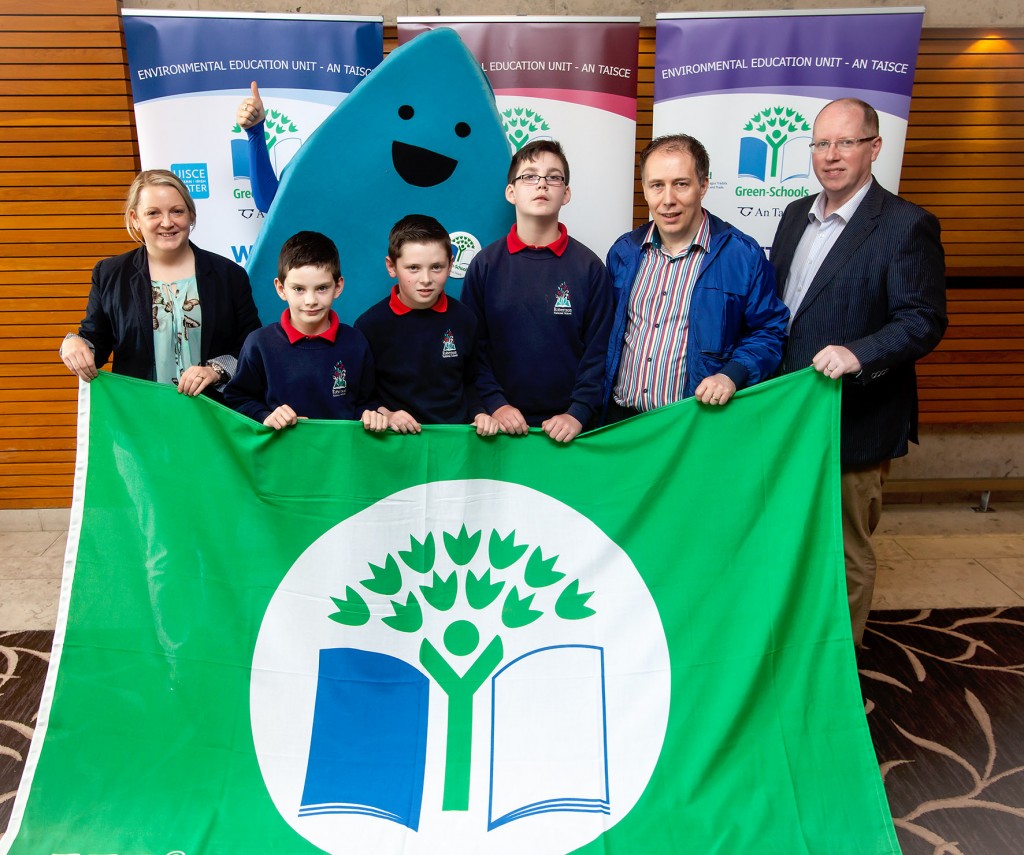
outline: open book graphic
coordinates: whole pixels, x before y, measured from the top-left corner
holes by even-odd
[[[772,153],[769,145],[763,138],[747,136],[740,139],[740,153],[738,171],[739,176],[752,178],[764,182],[769,175]],[[810,155],[808,145],[811,137],[799,136],[788,140],[779,151],[778,180],[784,181],[797,177],[808,177],[810,170]]]
[[[429,679],[411,664],[384,654],[348,648],[321,649],[309,757],[299,816],[348,813],[369,815],[393,821],[416,830],[420,821],[425,765],[429,691]]]
[[[607,752],[607,731],[603,649],[595,646],[567,645],[541,648],[516,658],[492,677],[491,772],[488,830],[534,814],[557,812],[610,812]]]

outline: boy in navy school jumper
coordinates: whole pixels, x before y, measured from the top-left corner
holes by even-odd
[[[562,206],[570,201],[569,167],[559,142],[535,139],[512,156],[505,196],[516,209],[516,222],[508,236],[486,247],[469,264],[461,298],[480,318],[480,369],[477,385],[485,405],[505,433],[523,435],[532,427],[540,427],[554,440],[567,443],[596,421],[601,409],[604,365],[613,313],[611,280],[602,261],[582,244],[570,237],[558,219]]]
[[[389,251],[384,263],[390,276],[398,280],[389,297],[367,310],[354,324],[366,337],[375,358],[378,410],[393,431],[401,433],[419,433],[422,424],[474,424],[480,436],[496,435],[499,424],[485,412],[475,386],[477,367],[477,321],[475,315],[461,303],[443,293],[453,260],[450,235],[435,218],[412,213],[395,224],[389,235]]]
[[[341,324],[331,306],[343,288],[338,251],[332,240],[317,232],[302,231],[287,240],[280,251],[275,289],[287,305],[280,321],[249,334],[239,355],[237,371],[223,393],[229,406],[267,426],[280,429],[297,424],[299,418],[362,420],[365,429],[382,432],[388,421],[373,408],[374,368],[372,353],[363,335],[348,325]]]

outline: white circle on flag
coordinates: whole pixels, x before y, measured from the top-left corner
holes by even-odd
[[[385,853],[456,855],[561,855],[593,841],[629,813],[646,787],[661,752],[669,713],[671,663],[656,603],[628,555],[587,518],[553,497],[517,484],[489,480],[435,481],[395,493],[336,525],[311,544],[288,571],[267,607],[254,651],[250,703],[254,744],[266,787],[281,816],[302,837],[332,855],[381,855]],[[447,743],[451,723],[471,721],[471,738],[452,742],[469,750],[462,776]],[[471,716],[434,677],[444,672],[451,688],[479,674],[468,703]],[[321,662],[353,661],[370,664],[370,672],[321,672]],[[360,626],[331,619],[345,608],[357,614],[361,601],[370,613]],[[366,751],[378,752],[387,772],[366,768]],[[393,681],[378,676],[398,671],[413,678]],[[409,619],[410,596],[423,620]]]

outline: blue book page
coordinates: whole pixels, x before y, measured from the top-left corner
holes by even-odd
[[[428,678],[405,661],[387,655],[350,648],[321,649],[310,751],[300,813],[301,817],[327,813],[361,813],[397,822],[415,830],[418,826],[423,794],[429,690]]]

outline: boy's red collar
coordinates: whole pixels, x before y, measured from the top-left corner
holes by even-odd
[[[507,246],[510,253],[515,253],[527,248],[536,249],[549,249],[557,256],[561,256],[565,251],[568,245],[568,236],[566,227],[560,222],[558,223],[559,233],[559,237],[553,242],[545,247],[537,247],[526,244],[518,237],[517,226],[513,224],[507,237]]]
[[[394,284],[389,301],[389,306],[396,315],[404,315],[414,310],[400,301],[398,294],[398,286]],[[440,313],[446,312],[448,301],[446,293],[442,292],[439,298],[431,308],[431,310]]]
[[[295,328],[290,319],[290,310],[286,308],[281,317],[281,324],[291,344],[296,344],[299,340],[322,338],[333,344],[336,339],[339,327],[339,318],[334,311],[330,309],[330,323],[327,329],[314,335],[308,335]]]

